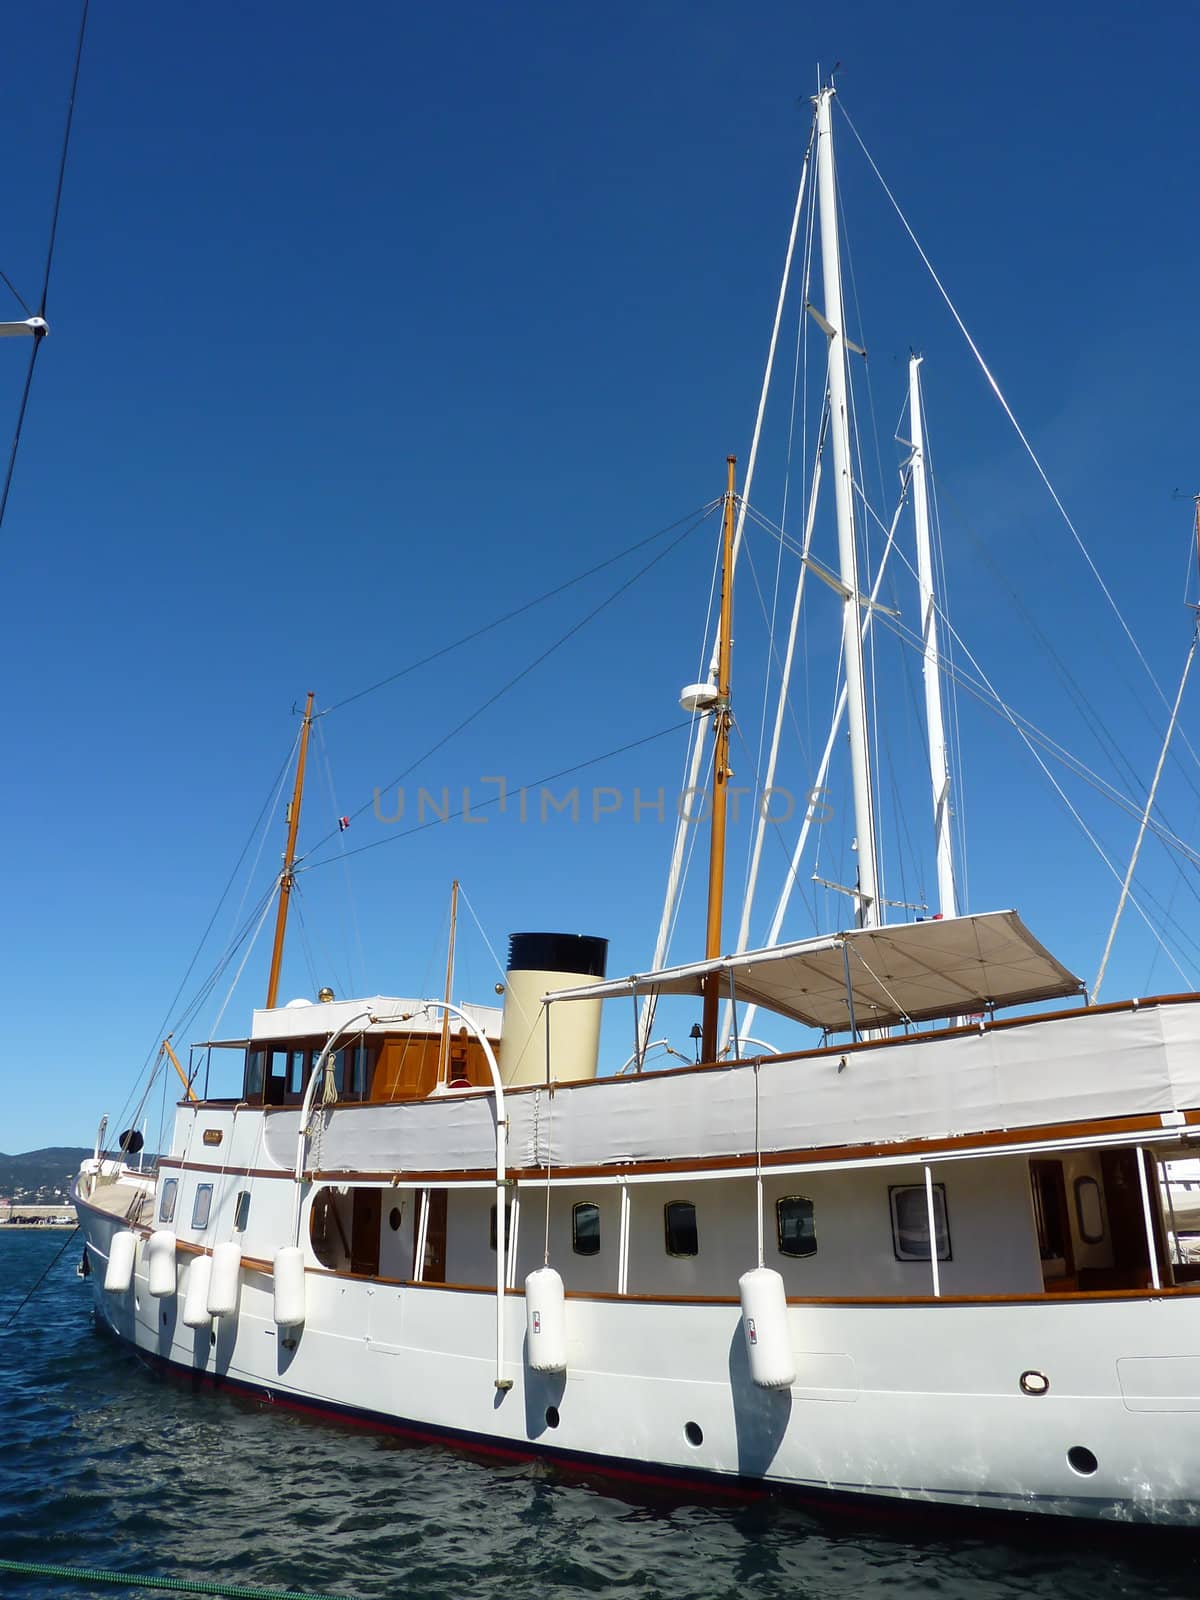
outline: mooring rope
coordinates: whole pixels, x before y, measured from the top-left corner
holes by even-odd
[[[78,1222],[51,1261],[12,1313],[4,1325],[5,1330],[11,1327],[22,1309],[28,1304],[54,1267],[61,1258],[79,1231]]]
[[[230,1597],[234,1600],[347,1600],[346,1596],[315,1594],[289,1590],[285,1591],[134,1573],[123,1573],[112,1570],[0,1559],[0,1571],[20,1575],[59,1578],[75,1583],[103,1583],[132,1588],[143,1588],[210,1596]]]

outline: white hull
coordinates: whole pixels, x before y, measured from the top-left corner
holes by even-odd
[[[101,1287],[114,1218],[80,1201],[100,1317],[116,1334],[156,1361],[281,1400],[487,1443],[520,1453],[551,1452],[639,1470],[755,1481],[763,1487],[877,1496],[976,1508],[1174,1524],[1200,1523],[1200,1299],[1130,1298],[997,1304],[791,1305],[788,1312],[798,1375],[791,1389],[764,1392],[750,1381],[737,1306],[575,1298],[568,1301],[569,1369],[564,1375],[533,1374],[523,1361],[525,1305],[520,1293],[506,1296],[509,1392],[496,1390],[494,1295],[481,1291],[368,1283],[332,1274],[308,1273],[308,1321],[293,1350],[273,1320],[271,1276],[245,1269],[238,1315],[194,1331],[181,1323],[188,1265],[182,1260],[178,1295],[161,1300],[149,1296],[141,1245],[131,1291],[113,1296]],[[1019,1376],[1029,1369],[1051,1377],[1048,1395],[1022,1394]],[[1098,1462],[1090,1476],[1072,1469],[1067,1452],[1082,1445]]]

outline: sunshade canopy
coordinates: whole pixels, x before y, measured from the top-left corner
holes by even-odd
[[[846,932],[548,994],[545,1000],[598,999],[634,994],[701,995],[706,977],[718,973],[721,994],[829,1032],[878,1028],[1083,994],[1086,987],[1032,936],[1014,910]]]

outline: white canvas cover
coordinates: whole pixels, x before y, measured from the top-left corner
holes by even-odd
[[[553,990],[545,1000],[599,999],[630,994],[701,995],[705,979],[718,972],[723,995],[830,1032],[874,1029],[1083,994],[1084,983],[1062,966],[1010,910],[949,919],[856,930],[607,982],[584,989]]]
[[[1200,1000],[1116,1012],[1088,1012],[966,1032],[922,1035],[852,1050],[742,1064],[509,1091],[505,1096],[509,1168],[585,1166],[753,1153],[756,1126],[764,1152],[938,1138],[980,1132],[1084,1123],[1095,1119],[1165,1114],[1200,1105]],[[495,1099],[480,1093],[389,1105],[336,1107],[321,1113],[309,1163],[322,1170],[414,1173],[456,1170],[488,1171],[495,1159]],[[264,1149],[268,1160],[289,1169],[294,1160],[299,1110],[292,1108],[268,1113]]]

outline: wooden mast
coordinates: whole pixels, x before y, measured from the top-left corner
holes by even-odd
[[[442,1083],[448,1080],[450,1030],[450,1015],[449,1004],[452,998],[452,992],[455,952],[457,908],[459,888],[459,881],[453,879],[450,908],[449,933],[444,997],[447,1007],[443,1009],[438,1061],[437,1082]]]
[[[267,1009],[273,1008],[276,1003],[290,896],[293,884],[293,868],[303,789],[308,742],[311,725],[314,694],[308,691],[301,733],[293,795],[288,810],[288,830],[284,861],[279,880],[279,898],[266,1002]]]
[[[715,739],[713,777],[706,946],[706,959],[711,960],[721,956],[721,945],[728,783],[732,775],[729,765],[731,646],[733,554],[735,514],[735,456],[727,456],[727,486],[724,511],[721,589],[717,671],[717,699],[713,710]],[[712,1061],[716,1058],[720,984],[719,974],[711,974],[704,981],[701,1053],[702,1061]]]

